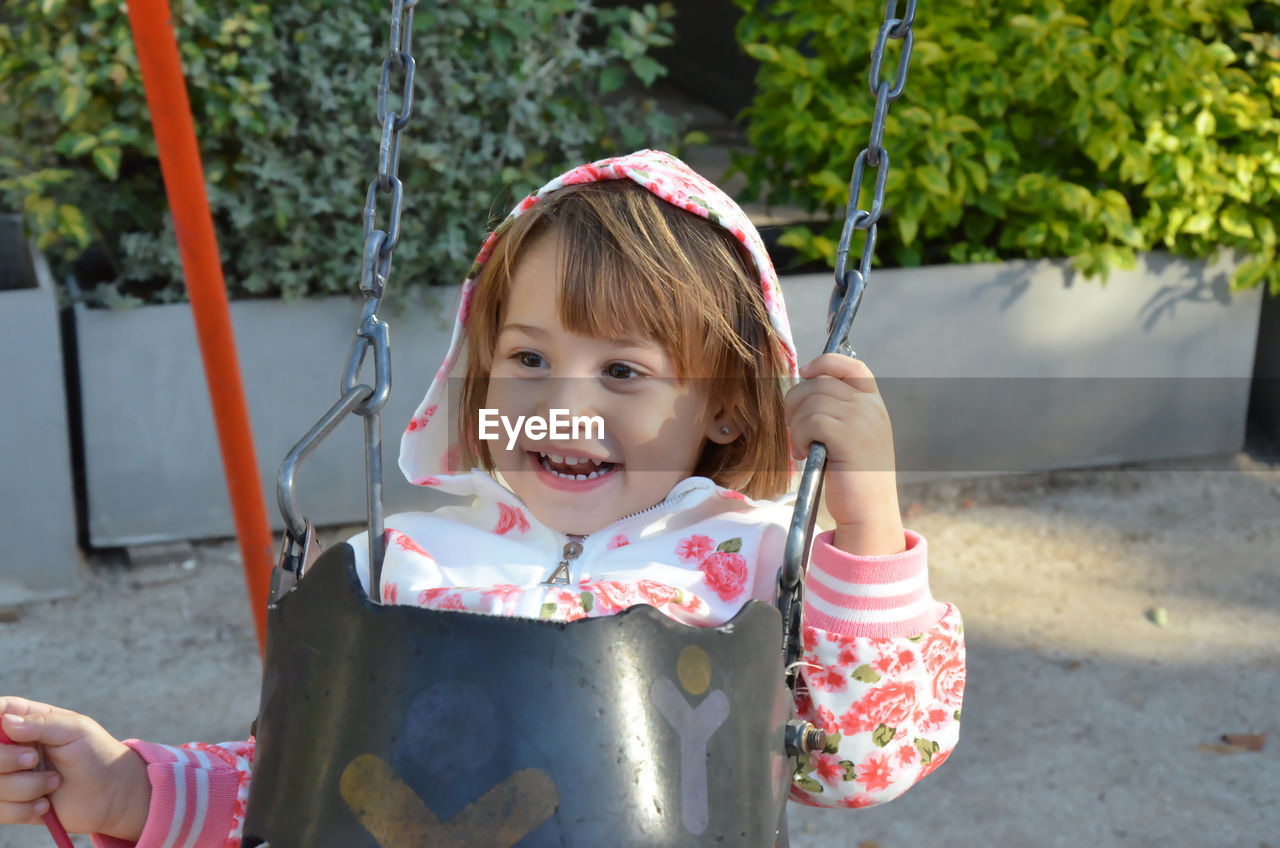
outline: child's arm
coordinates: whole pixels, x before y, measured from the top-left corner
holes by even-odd
[[[861,807],[892,800],[942,763],[956,746],[965,675],[965,654],[960,616],[955,606],[934,601],[928,587],[925,539],[911,532],[904,533],[904,552],[886,556],[853,556],[833,546],[831,531],[815,539],[806,583],[804,655],[796,693],[799,713],[832,736],[827,751],[801,757],[791,798],[809,805]]]
[[[219,746],[193,745],[176,748],[131,740],[119,742],[89,717],[48,705],[13,697],[0,697],[3,730],[17,744],[0,747],[0,823],[38,823],[50,800],[64,826],[72,833],[92,833],[99,848],[122,848],[136,844],[141,848],[182,843],[201,848],[238,847],[252,759],[253,741]],[[48,771],[30,762],[38,744],[46,755]]]
[[[124,742],[144,762],[150,789],[150,800],[144,828],[135,840],[111,838],[97,832],[94,837],[95,848],[131,848],[159,848],[166,845],[189,845],[193,848],[239,848],[247,803],[254,751],[254,739],[217,744],[193,743],[173,747],[130,739]]]

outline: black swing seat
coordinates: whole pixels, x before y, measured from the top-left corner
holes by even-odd
[[[636,606],[617,615],[560,623],[371,603],[359,584],[349,544],[326,551],[298,584],[269,607],[263,687],[243,845],[277,848],[423,848],[427,846],[608,848],[612,846],[773,846],[785,837],[782,816],[794,766],[783,737],[794,706],[783,680],[780,616],[771,605],[753,600],[721,628],[697,628],[676,623],[650,606]]]

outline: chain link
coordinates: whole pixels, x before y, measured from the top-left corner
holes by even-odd
[[[414,10],[420,0],[392,0],[389,45],[381,70],[377,94],[376,117],[380,132],[377,173],[367,188],[363,213],[363,239],[359,284],[365,300],[340,384],[341,397],[286,456],[277,479],[277,497],[286,528],[280,567],[298,573],[310,554],[310,526],[297,507],[294,482],[299,463],[351,412],[364,418],[370,569],[370,598],[380,601],[380,581],[384,547],[383,539],[381,437],[380,415],[391,389],[389,329],[377,314],[390,274],[393,252],[399,240],[404,190],[398,175],[401,131],[408,125],[413,105],[416,65],[411,49]],[[401,97],[398,111],[387,108],[395,71],[403,75],[399,82]],[[377,227],[379,197],[390,195],[386,229]],[[359,380],[368,352],[373,351],[373,386]]]
[[[828,340],[823,353],[855,354],[847,338],[870,273],[891,159],[882,144],[889,104],[900,98],[906,82],[908,66],[914,42],[912,27],[916,13],[916,0],[908,0],[904,17],[897,18],[897,0],[887,0],[884,17],[872,54],[868,83],[876,100],[868,145],[858,154],[854,164],[842,233],[837,247],[835,283],[829,306]],[[796,663],[803,657],[803,586],[827,456],[825,444],[812,443],[796,499],[796,508],[785,547],[776,600],[782,616],[784,635],[783,651],[788,685],[795,686]],[[882,78],[882,66],[889,39],[903,41],[894,84]],[[854,230],[867,231],[859,265],[855,269],[847,266]],[[870,210],[858,208],[867,167],[876,170]]]

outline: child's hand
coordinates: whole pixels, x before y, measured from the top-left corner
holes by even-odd
[[[899,509],[892,432],[889,417],[872,373],[863,362],[840,354],[823,354],[799,370],[803,381],[790,389],[784,402],[794,457],[801,460],[807,458],[811,442],[821,442],[827,447],[828,461],[824,487],[828,511],[836,523],[835,546],[850,553],[865,556],[899,553],[905,549],[905,537]]]
[[[145,824],[151,789],[143,760],[88,717],[42,703],[0,695],[0,726],[15,744],[0,746],[0,824],[24,823],[38,825],[51,800],[64,827],[70,832],[103,834],[136,842]],[[36,744],[43,746],[48,771],[38,769]]]

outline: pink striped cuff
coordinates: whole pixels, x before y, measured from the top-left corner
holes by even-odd
[[[947,606],[933,599],[929,589],[927,569],[927,546],[923,537],[907,529],[905,537],[906,551],[886,556],[854,556],[832,545],[834,530],[821,533],[814,539],[806,582],[805,607],[805,624],[831,632],[852,636],[882,638],[909,637],[925,632],[938,622]]]
[[[148,816],[136,848],[224,848],[232,826],[239,784],[238,772],[227,763],[203,751],[180,748],[127,739],[126,744],[146,760],[152,792]],[[94,835],[93,841],[96,848],[129,848],[134,844],[122,840]]]

